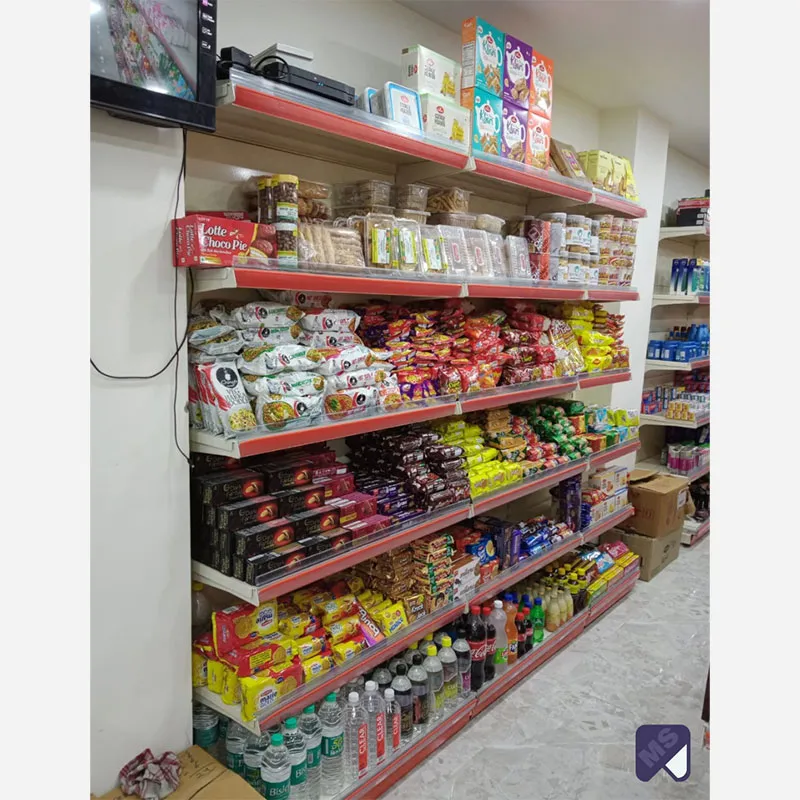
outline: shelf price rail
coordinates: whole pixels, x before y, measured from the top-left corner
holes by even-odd
[[[299,713],[310,704],[317,702],[326,695],[360,674],[371,670],[411,644],[459,617],[471,603],[480,603],[494,596],[509,586],[539,570],[577,546],[595,539],[633,514],[633,508],[629,506],[583,532],[575,534],[541,556],[523,561],[480,586],[475,594],[468,600],[461,599],[417,620],[393,636],[368,649],[344,664],[338,666],[316,680],[301,686],[283,699],[274,704],[267,712],[256,720],[245,722],[241,720],[240,706],[223,704],[220,696],[203,687],[195,689],[195,699],[238,722],[256,734],[285,718]]]

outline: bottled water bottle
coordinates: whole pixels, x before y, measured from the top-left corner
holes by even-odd
[[[243,757],[244,769],[244,778],[253,788],[260,792],[262,788],[261,775],[261,767],[264,755],[269,746],[270,740],[269,734],[263,734],[260,736],[251,735],[246,744]]]
[[[392,673],[385,667],[379,667],[372,673],[372,680],[377,684],[378,692],[382,695],[386,688],[388,688],[391,684],[393,677]]]
[[[299,728],[306,738],[307,754],[307,788],[308,800],[319,800],[320,794],[320,776],[321,742],[322,728],[318,717],[315,712],[313,704],[304,710],[299,721]]]
[[[284,724],[284,741],[289,754],[291,766],[290,787],[290,800],[307,800],[306,784],[307,776],[307,751],[305,737],[297,726],[297,719],[293,717],[286,720]]]
[[[291,764],[288,750],[284,744],[284,736],[280,733],[271,734],[270,745],[264,753],[261,766],[262,795],[270,800],[289,800],[290,789]]]
[[[400,711],[401,736],[403,740],[407,740],[411,738],[413,731],[413,709],[412,686],[407,674],[407,667],[404,661],[396,665],[397,673],[392,682],[392,688],[394,692],[396,701],[399,705]]]
[[[423,666],[428,675],[428,701],[429,707],[428,718],[430,722],[439,719],[442,715],[444,708],[444,688],[443,667],[441,662],[436,653],[436,649],[435,645],[431,644],[427,646],[427,656],[423,662]]]
[[[220,763],[225,764],[227,760],[227,733],[229,725],[231,721],[226,715],[219,715],[218,736],[216,744],[211,752],[217,759]]]
[[[429,679],[427,671],[423,668],[423,657],[421,653],[415,653],[412,666],[407,675],[411,683],[412,701],[412,719],[414,732],[420,732],[427,724],[429,720]]]
[[[240,776],[244,777],[244,752],[246,744],[250,736],[249,732],[236,722],[231,721],[228,726],[226,741],[226,763],[228,768]]]
[[[369,740],[369,768],[373,769],[378,765],[384,762],[386,757],[386,712],[384,700],[378,692],[376,681],[367,681],[365,685],[365,692],[362,700],[362,704],[367,714],[369,728],[368,732]]]
[[[345,744],[345,766],[348,783],[354,782],[362,778],[367,774],[369,765],[368,757],[369,753],[368,736],[368,721],[366,712],[360,704],[357,692],[350,692],[345,712],[344,740]]]
[[[213,754],[218,737],[219,731],[219,717],[217,713],[203,704],[198,703],[193,706],[193,743],[205,749]]]
[[[344,737],[343,716],[341,707],[337,704],[336,693],[330,693],[326,697],[319,710],[319,720],[321,724],[321,788],[324,795],[329,796],[337,794],[343,786],[343,767]]]
[[[395,691],[391,688],[387,688],[384,692],[385,703],[386,707],[386,720],[387,736],[392,753],[399,750],[401,742],[401,709],[399,703],[395,698]]]
[[[458,699],[460,688],[460,677],[458,669],[457,656],[451,645],[451,639],[448,635],[442,636],[442,645],[438,654],[439,660],[441,661],[443,673],[443,683],[444,702],[447,708],[455,707]]]

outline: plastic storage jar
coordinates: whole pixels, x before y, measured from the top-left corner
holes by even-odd
[[[395,205],[401,208],[419,211],[425,211],[428,199],[429,187],[421,184],[415,184],[410,184],[397,185],[395,188]]]
[[[285,174],[277,174],[272,177],[272,191],[275,208],[275,219],[279,222],[296,222],[298,217],[298,188],[299,180],[297,176]]]
[[[462,212],[440,212],[431,214],[430,223],[433,224],[457,227],[468,229],[474,229],[476,226],[476,215]]]
[[[475,228],[494,234],[501,234],[505,223],[505,219],[489,214],[479,214],[475,219]]]
[[[471,191],[455,187],[449,188],[445,188],[431,187],[428,192],[427,205],[427,210],[434,213],[455,212],[466,213],[469,209],[469,200]]]

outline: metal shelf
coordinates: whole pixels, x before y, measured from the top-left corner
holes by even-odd
[[[590,468],[596,468],[616,459],[636,452],[641,448],[641,440],[637,439],[621,443],[592,454],[589,456],[589,464]]]
[[[279,721],[300,711],[358,675],[367,672],[419,639],[452,621],[462,614],[470,603],[479,602],[495,595],[511,584],[542,568],[581,543],[592,540],[634,512],[630,506],[584,532],[576,534],[567,542],[563,542],[538,558],[523,561],[484,584],[468,599],[461,599],[419,619],[397,633],[315,680],[302,685],[272,706],[267,713],[255,720],[245,722],[241,720],[240,705],[228,705],[222,702],[221,697],[203,687],[195,688],[195,699],[208,705],[218,712],[242,724],[254,733],[264,730]]]
[[[681,543],[690,547],[694,546],[710,532],[710,518],[700,525],[696,532],[687,531],[685,528],[682,532],[681,539]]]
[[[659,241],[670,240],[681,240],[693,244],[710,241],[710,234],[707,227],[676,226],[674,227],[662,227],[659,231]]]
[[[688,474],[684,474],[672,471],[665,465],[661,464],[660,459],[653,458],[637,462],[636,467],[644,469],[651,469],[662,472],[673,476],[686,478],[690,483],[704,476],[710,472],[710,462],[697,468]]]
[[[665,306],[688,305],[706,305],[710,304],[710,293],[699,293],[695,295],[663,294],[654,294],[652,298],[652,307]]]
[[[662,415],[658,415],[640,414],[640,425],[652,425],[666,427],[675,427],[689,429],[696,429],[710,422],[710,414],[700,417],[693,421],[679,420],[669,419]]]
[[[654,371],[681,371],[688,372],[696,369],[705,368],[710,366],[710,357],[706,357],[688,362],[673,361],[649,359],[645,360],[645,371],[651,370]]]

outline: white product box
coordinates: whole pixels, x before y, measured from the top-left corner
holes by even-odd
[[[469,145],[469,137],[471,129],[471,111],[455,102],[450,101],[432,93],[426,92],[420,94],[420,100],[423,123],[423,130],[427,134],[445,139],[455,144],[462,145],[466,149]]]
[[[443,56],[423,46],[417,44],[403,49],[401,55],[401,79],[404,85],[414,89],[419,93],[430,92],[456,101],[459,95],[461,82],[461,67],[459,63]]]
[[[414,90],[393,82],[387,82],[384,86],[383,90],[372,96],[371,101],[372,112],[406,125],[415,130],[422,132],[422,115],[419,94]]]

